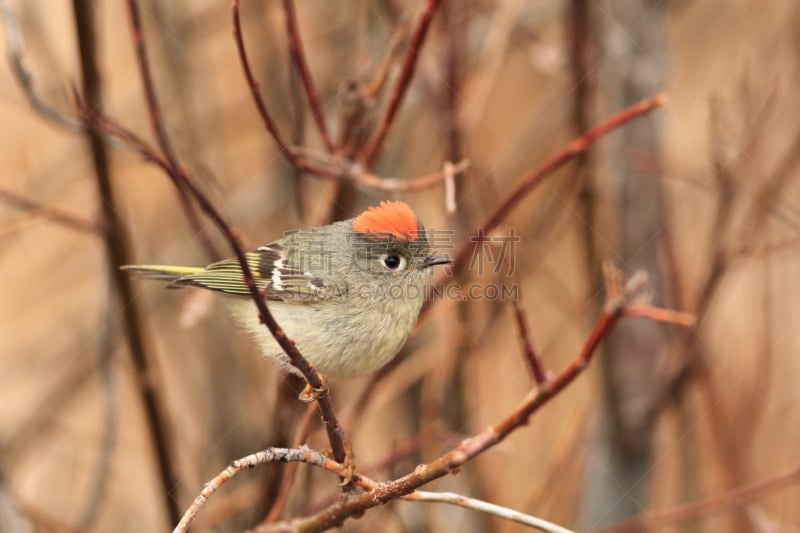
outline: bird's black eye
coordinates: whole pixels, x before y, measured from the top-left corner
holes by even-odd
[[[398,270],[404,268],[407,262],[402,256],[391,254],[393,255],[388,255],[383,258],[383,262],[385,266],[391,270]]]
[[[394,270],[395,269],[399,267],[400,263],[400,259],[398,256],[394,255],[389,255],[391,256],[387,256],[384,260],[384,264],[389,268]]]

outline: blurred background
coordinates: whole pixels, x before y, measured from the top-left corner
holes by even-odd
[[[179,160],[251,248],[280,237],[283,231],[345,218],[387,197],[407,200],[431,229],[455,232],[439,251],[454,253],[528,172],[544,163],[584,130],[637,101],[664,91],[669,104],[611,133],[543,183],[512,210],[458,282],[463,287],[512,286],[537,351],[548,369],[557,373],[577,355],[602,305],[601,261],[611,260],[628,274],[645,269],[653,303],[698,314],[695,330],[628,319],[608,338],[587,372],[505,441],[426,489],[466,494],[584,531],[800,531],[800,388],[800,191],[799,6],[794,0],[445,1],[435,14],[408,92],[371,170],[379,178],[409,179],[440,172],[446,162],[469,158],[472,166],[455,180],[454,211],[441,183],[416,192],[388,193],[298,173],[280,154],[253,105],[231,35],[230,1],[140,1],[142,27],[167,133]],[[233,460],[269,446],[295,444],[305,407],[295,399],[303,385],[276,371],[238,330],[219,300],[200,291],[167,291],[158,283],[134,281],[127,301],[121,301],[104,239],[103,206],[86,137],[75,127],[82,84],[74,7],[71,2],[4,0],[4,62],[0,88],[0,531],[166,531],[174,526],[169,509],[184,509],[208,480]],[[333,399],[364,474],[381,480],[399,477],[506,415],[534,385],[518,337],[513,301],[478,291],[475,299],[439,298],[389,372],[334,383]],[[424,1],[332,1],[304,0],[296,4],[300,34],[334,144],[342,157],[358,158],[385,109]],[[193,224],[166,175],[124,142],[109,143],[109,165],[116,212],[132,263],[204,264],[232,254],[226,242],[202,214]],[[281,3],[243,1],[243,35],[268,108],[284,137],[322,153],[326,150],[291,64]],[[93,5],[105,113],[154,145],[125,2],[101,1]],[[345,523],[344,531],[519,532],[523,526],[453,506],[396,501]],[[196,531],[231,531],[253,527],[268,516],[287,466],[268,464],[242,474],[225,485],[198,514]],[[281,517],[304,516],[336,500],[336,477],[301,465]],[[134,308],[141,318],[136,334],[149,365],[144,373],[131,356],[127,319]],[[142,390],[154,390],[162,445],[159,456]],[[311,417],[310,447],[328,446],[317,417]],[[520,239],[501,263],[497,243],[513,233]],[[648,513],[660,524],[621,521]],[[32,95],[51,108],[46,113],[31,106]],[[165,495],[164,468],[174,476]],[[713,499],[707,508],[682,506]]]

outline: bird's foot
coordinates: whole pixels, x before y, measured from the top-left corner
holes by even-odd
[[[321,379],[321,387],[315,388],[308,383],[298,397],[299,400],[305,403],[310,403],[315,401],[324,396],[328,393],[328,386],[327,379],[322,374],[318,374]]]
[[[354,460],[354,455],[351,443],[344,433],[340,431],[344,447],[344,458],[341,463],[343,467],[344,472],[341,478],[340,487],[346,486],[352,483],[356,476],[356,466]],[[333,452],[329,447],[321,451],[326,456],[335,460]]]

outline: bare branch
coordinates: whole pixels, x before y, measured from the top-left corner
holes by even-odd
[[[451,504],[496,516],[550,533],[575,533],[570,530],[548,521],[509,508],[450,492],[439,492],[415,491],[402,499],[412,501],[434,502]]]
[[[250,469],[258,465],[274,462],[286,463],[291,462],[300,462],[320,467],[343,477],[347,472],[346,466],[334,461],[321,452],[302,446],[298,448],[268,448],[264,450],[231,462],[229,466],[208,482],[186,511],[172,533],[181,533],[186,531],[190,523],[210,497],[226,482],[243,470]]]

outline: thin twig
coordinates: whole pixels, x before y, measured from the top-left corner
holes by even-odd
[[[392,124],[397,111],[406,93],[415,70],[419,52],[423,45],[433,17],[442,0],[426,0],[425,6],[419,18],[415,29],[410,41],[399,77],[393,88],[386,110],[380,124],[368,144],[360,159],[364,166],[369,168],[378,152]]]
[[[269,311],[262,293],[256,285],[238,236],[207,197],[199,190],[186,171],[174,158],[170,159],[170,145],[159,119],[158,103],[148,65],[137,4],[136,0],[129,0],[128,3],[134,40],[146,97],[151,116],[151,123],[167,161],[161,161],[158,165],[164,168],[179,188],[192,195],[204,211],[228,240],[242,269],[243,279],[258,310],[259,316],[279,344],[284,350],[292,363],[303,375],[311,387],[318,390],[325,390],[322,379],[313,367],[302,355],[296,347],[294,341],[286,336]],[[340,461],[344,461],[345,449],[341,428],[337,420],[328,393],[319,397],[318,404],[335,458]],[[235,34],[239,35],[238,2],[233,1]],[[117,132],[124,131],[124,138],[133,139],[137,137],[121,128],[117,127]],[[139,143],[139,149],[146,145]]]
[[[573,141],[541,167],[525,175],[511,194],[495,208],[482,226],[483,231],[474,233],[467,247],[461,250],[456,261],[463,265],[471,250],[480,244],[502,221],[519,202],[536,186],[546,177],[553,174],[559,168],[578,155],[582,153],[594,142],[611,131],[665,104],[666,98],[662,93],[635,104],[621,111],[597,126],[589,130]],[[457,265],[453,270],[459,269]]]
[[[320,134],[327,151],[333,153],[335,149],[326,125],[324,114],[320,103],[319,94],[315,85],[308,66],[303,47],[297,23],[295,6],[293,0],[283,0],[283,7],[285,18],[288,44],[294,65],[298,72],[307,96],[310,108]]]
[[[402,498],[408,501],[434,502],[451,504],[496,516],[550,533],[574,533],[573,531],[543,519],[505,507],[455,493],[447,492],[416,491]]]
[[[547,372],[544,368],[541,360],[535,350],[529,335],[528,329],[523,310],[517,300],[512,300],[518,330],[520,338],[526,358],[527,363],[537,384],[541,386],[547,381]]]
[[[288,108],[290,117],[291,129],[291,141],[294,146],[304,146],[306,137],[305,118],[306,112],[303,103],[300,75],[296,69],[289,69],[287,73],[289,104]],[[305,226],[312,226],[305,204],[308,181],[304,171],[293,165],[291,179],[294,191],[295,208],[299,219],[303,221]],[[291,49],[288,54],[291,56]]]

